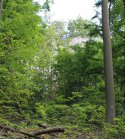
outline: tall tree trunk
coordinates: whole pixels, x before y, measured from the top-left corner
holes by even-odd
[[[111,40],[110,35],[109,18],[108,1],[109,0],[102,0],[102,21],[103,35],[104,51],[104,64],[105,70],[104,68],[105,72],[105,80],[106,96],[106,122],[112,124],[114,124],[115,112],[115,98],[114,89],[113,72],[113,68],[112,55]]]
[[[125,0],[123,0],[123,3],[125,9]]]
[[[4,0],[0,0],[0,19],[1,21],[2,13],[3,1]]]

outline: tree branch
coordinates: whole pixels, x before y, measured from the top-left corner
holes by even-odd
[[[15,129],[11,128],[7,126],[1,125],[0,123],[0,128],[5,129],[10,131],[19,133],[27,136],[36,138],[37,139],[42,139],[44,138],[38,137],[35,135],[25,132]]]
[[[60,132],[64,132],[64,128],[58,127],[56,128],[49,128],[42,130],[34,132],[34,135],[49,134],[49,133]]]

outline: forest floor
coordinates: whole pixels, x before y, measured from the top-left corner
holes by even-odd
[[[72,130],[67,130],[63,133],[53,133],[43,134],[39,136],[38,135],[39,139],[105,139],[104,136],[101,135],[103,134],[98,132],[94,134],[93,133],[89,134],[91,133],[80,132]],[[0,130],[0,139],[27,139],[32,138],[34,137],[29,137],[25,135],[18,133],[10,131]],[[38,130],[41,130],[39,129],[25,129],[27,130],[22,130],[23,132],[26,131],[24,132],[29,133],[31,134]]]

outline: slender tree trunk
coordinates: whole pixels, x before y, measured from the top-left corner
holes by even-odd
[[[2,14],[3,2],[3,0],[0,0],[0,19],[1,21]]]
[[[124,7],[125,9],[125,0],[123,0]]]
[[[115,98],[114,89],[113,72],[113,68],[112,55],[111,40],[110,35],[109,18],[108,1],[109,0],[102,0],[102,20],[103,34],[104,50],[104,64],[105,70],[104,68],[105,72],[105,80],[106,96],[106,122],[112,124],[114,124],[115,112]]]

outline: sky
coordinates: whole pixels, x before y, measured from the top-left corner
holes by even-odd
[[[52,20],[56,20],[67,21],[75,19],[79,16],[80,16],[84,19],[90,20],[95,14],[94,9],[94,4],[95,0],[54,0],[54,4],[52,4],[50,8],[51,12],[50,11],[50,16]],[[45,0],[35,0],[38,1],[42,4]]]

